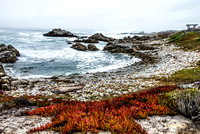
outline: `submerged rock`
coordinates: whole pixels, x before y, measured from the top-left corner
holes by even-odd
[[[20,56],[20,54],[18,50],[16,49],[11,45],[6,46],[5,44],[1,44],[0,47],[0,62],[5,63],[13,63],[17,61],[17,56]]]
[[[88,48],[84,45],[79,43],[77,43],[73,45],[72,46],[71,48],[82,51],[86,51],[87,49]]]
[[[98,51],[99,49],[93,44],[89,44],[88,46],[88,50],[91,51]]]
[[[79,37],[75,35],[68,31],[60,29],[59,27],[58,29],[54,29],[51,31],[45,34],[43,34],[43,36],[47,36],[58,37]]]

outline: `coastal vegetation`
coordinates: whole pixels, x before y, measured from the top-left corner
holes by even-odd
[[[200,119],[199,115],[200,111],[200,90],[197,88],[182,89],[176,84],[189,83],[199,81],[200,77],[200,61],[198,61],[195,66],[190,66],[190,68],[181,70],[175,72],[169,77],[160,79],[160,76],[151,78],[157,81],[166,82],[168,86],[160,86],[149,89],[140,87],[136,92],[133,92],[134,87],[130,87],[130,83],[122,85],[119,78],[118,80],[119,84],[115,84],[117,87],[116,91],[124,90],[126,91],[130,89],[131,91],[126,94],[114,94],[113,91],[108,94],[102,94],[102,98],[97,101],[98,96],[93,94],[93,91],[88,91],[90,95],[86,102],[74,100],[69,92],[63,94],[61,98],[56,91],[54,95],[23,95],[16,97],[6,94],[5,90],[0,90],[0,104],[2,104],[0,111],[4,109],[18,108],[23,107],[35,106],[39,107],[30,111],[23,111],[20,115],[29,116],[37,115],[44,117],[52,117],[51,122],[42,125],[29,130],[28,133],[32,133],[40,131],[50,130],[62,133],[69,133],[80,132],[85,133],[89,132],[94,133],[98,133],[98,131],[108,131],[112,133],[122,134],[124,133],[145,134],[148,132],[142,128],[139,123],[136,122],[137,119],[148,119],[149,116],[158,115],[172,115],[181,114],[190,118],[199,123]],[[176,44],[186,50],[199,50],[200,36],[199,32],[191,32],[181,31],[171,36],[169,40],[172,43]],[[115,88],[108,84],[106,88],[105,83],[101,83],[99,86],[104,86],[106,91],[110,88],[114,89]],[[141,49],[154,50],[151,46],[140,46]],[[94,90],[96,91],[103,92],[99,88]],[[175,59],[176,59],[176,56],[167,55]],[[126,41],[131,41],[132,39],[127,38]],[[149,78],[144,76],[143,80],[147,79]],[[83,94],[79,94],[75,97],[79,97]],[[151,56],[148,61],[153,58]],[[172,83],[176,85],[170,86]],[[124,47],[120,49],[124,50]],[[146,55],[142,56],[146,58]],[[135,81],[132,78],[131,81]],[[99,36],[103,38],[102,35]]]
[[[190,31],[192,32],[185,31],[181,31],[171,36],[170,35],[169,42],[179,46],[185,50],[195,50],[199,51],[200,49],[200,32],[196,31]],[[200,80],[200,59],[196,64],[196,65],[187,69],[183,69],[175,72],[169,77],[161,79],[164,81],[182,84],[193,82]]]
[[[176,72],[175,72],[168,78],[163,78],[164,81],[177,83],[184,84],[198,81],[199,79],[200,81],[200,67],[194,67],[196,68],[186,69],[180,70]]]
[[[186,32],[188,31],[181,31],[173,35],[169,38],[169,42],[171,43],[175,43],[177,45],[181,47],[185,50],[200,50],[200,32],[196,31]]]
[[[200,115],[199,116],[200,110],[200,90],[196,88],[188,88],[190,89],[179,90],[175,90],[166,94],[168,96],[173,100],[176,107],[180,112],[182,114],[187,117],[191,118],[194,122],[200,124],[200,119],[199,121]]]
[[[46,117],[47,116],[53,116],[52,122],[42,126],[29,130],[29,132],[33,132],[46,130],[51,129],[51,130],[66,133],[80,132],[85,133],[89,131],[96,133],[100,130],[105,131],[110,131],[113,133],[133,133],[142,134],[147,133],[140,125],[136,123],[135,119],[142,119],[147,118],[152,115],[173,115],[178,114],[178,110],[174,108],[174,105],[171,98],[165,95],[169,92],[180,89],[176,86],[164,86],[151,89],[151,90],[134,93],[128,95],[124,95],[119,97],[102,101],[88,102],[72,101],[68,100],[43,98],[42,96],[22,96],[25,98],[33,105],[44,106],[31,111],[26,111],[22,114],[27,115],[38,115]],[[9,97],[5,94],[2,94],[1,102],[8,101]],[[13,100],[13,97],[10,97],[11,101]],[[3,99],[6,98],[6,100]]]

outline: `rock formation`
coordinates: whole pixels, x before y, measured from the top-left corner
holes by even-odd
[[[90,44],[87,46],[84,45],[80,43],[77,43],[73,45],[72,44],[71,48],[82,51],[87,51],[87,50],[91,51],[95,51],[99,50],[94,44]]]
[[[104,36],[104,35],[100,33],[97,33],[93,35],[88,38],[89,39],[97,40],[106,42],[110,42],[116,40],[113,38]]]
[[[0,61],[0,89],[3,90],[9,90],[10,88],[10,77],[6,75],[6,74],[2,65]]]
[[[98,51],[99,50],[94,44],[90,44],[87,46],[89,51]]]
[[[79,43],[77,43],[73,45],[72,46],[71,48],[82,51],[86,51],[87,49],[88,48],[84,45]]]
[[[18,50],[17,50],[11,45],[6,46],[5,44],[1,44],[0,47],[0,62],[5,63],[13,63],[17,61],[17,57],[21,55],[20,54]]]
[[[59,27],[58,29],[54,29],[51,31],[45,34],[43,34],[43,36],[47,36],[58,37],[79,37],[75,35],[68,31],[60,29]]]
[[[157,39],[156,37],[150,36],[135,36],[131,37],[126,37],[122,39],[116,40],[112,42],[110,42],[104,47],[103,51],[107,51],[113,53],[124,53],[135,56],[136,57],[140,58],[144,61],[142,62],[153,63],[158,60],[156,59],[158,58],[156,50],[157,48],[149,44],[148,45],[148,41],[152,41]]]

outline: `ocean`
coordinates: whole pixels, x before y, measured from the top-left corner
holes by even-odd
[[[67,44],[67,41],[72,41],[77,38],[57,37],[46,37],[42,35],[52,30],[50,29],[27,29],[5,28],[0,28],[0,44],[12,45],[19,51],[21,55],[18,59],[16,63],[8,64],[3,64],[5,70],[7,74],[13,77],[20,78],[37,78],[42,77],[61,76],[59,75],[65,76],[70,74],[74,74],[78,73],[82,74],[87,73],[102,72],[124,67],[135,63],[140,60],[134,57],[131,57],[125,54],[119,54],[102,51],[107,42],[100,42],[95,45],[101,50],[97,51],[88,51],[86,52],[75,50],[71,48],[72,44]],[[120,34],[118,32],[90,31],[72,30],[71,32],[79,36],[90,36],[95,33],[100,32],[106,36],[117,38],[122,38],[126,35]],[[87,44],[86,42],[81,44]]]

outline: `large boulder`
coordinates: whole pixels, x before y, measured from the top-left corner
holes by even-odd
[[[88,48],[84,45],[79,43],[77,43],[73,45],[72,46],[71,48],[82,51],[86,51],[87,49]]]
[[[103,51],[107,51],[113,53],[125,53],[129,54],[133,52],[133,48],[128,45],[122,44],[124,45],[120,44],[122,45],[118,44],[117,46],[117,44],[109,43],[104,47]]]
[[[13,45],[8,45],[7,48],[8,46],[8,50],[13,52],[17,55],[15,56],[20,56],[20,55],[19,51],[12,46]]]
[[[95,51],[100,50],[93,44],[89,44],[88,46],[88,50],[91,51]]]
[[[18,50],[17,50],[11,45],[6,46],[5,44],[1,44],[0,47],[0,62],[5,63],[13,63],[17,61],[17,56],[20,56],[20,54]]]
[[[111,42],[115,40],[114,38],[104,36],[104,35],[100,33],[97,33],[93,35],[88,38],[91,39],[107,42]]]
[[[79,37],[75,35],[68,31],[60,29],[59,27],[58,29],[54,29],[51,31],[45,34],[43,34],[43,36],[47,36],[58,37]]]

